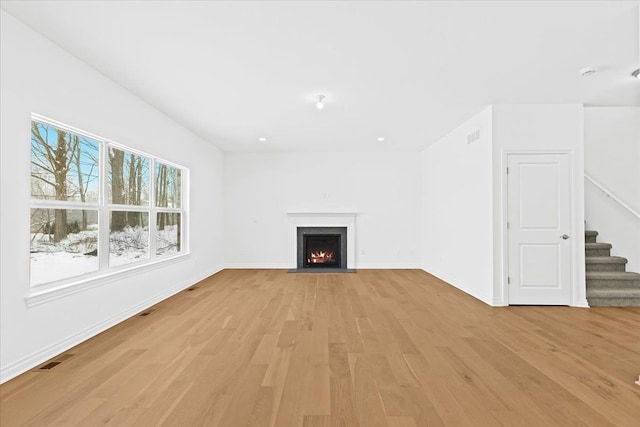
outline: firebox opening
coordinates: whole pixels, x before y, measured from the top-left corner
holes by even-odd
[[[324,234],[320,235],[306,234],[304,237],[303,249],[304,257],[304,268],[333,268],[340,267],[341,255],[341,234]]]

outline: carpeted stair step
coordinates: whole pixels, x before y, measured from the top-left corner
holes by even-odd
[[[626,289],[587,289],[587,298],[588,302],[591,307],[598,306],[613,306],[636,307],[640,307],[640,288],[630,289]]]
[[[614,256],[597,257],[593,256],[593,257],[585,257],[586,269],[587,273],[591,271],[598,272],[625,272],[625,267],[628,261],[626,258]]]
[[[585,234],[586,293],[589,306],[640,307],[640,274],[626,271],[627,258],[610,255],[612,244],[597,242],[598,231],[588,230]]]
[[[633,272],[596,272],[592,271],[590,272],[586,272],[586,279],[587,291],[591,290],[612,289],[636,289],[640,290],[640,274]]]
[[[610,256],[610,252],[612,245],[608,243],[585,243],[585,257],[605,257]]]

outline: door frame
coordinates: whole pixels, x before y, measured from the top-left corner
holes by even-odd
[[[584,169],[576,167],[576,153],[570,149],[531,150],[513,149],[502,149],[500,172],[501,209],[500,214],[501,250],[501,292],[498,299],[505,306],[509,306],[509,286],[508,282],[509,268],[509,243],[507,226],[508,214],[508,202],[507,198],[508,188],[508,178],[507,171],[508,159],[510,155],[529,155],[562,154],[567,155],[569,160],[570,189],[571,197],[570,204],[571,228],[570,287],[570,306],[577,307],[589,307],[586,298],[584,249],[585,245],[584,232],[584,179],[580,180],[583,186],[579,186],[576,172]]]

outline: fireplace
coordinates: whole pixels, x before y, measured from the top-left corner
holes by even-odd
[[[347,227],[297,227],[297,269],[347,269]]]

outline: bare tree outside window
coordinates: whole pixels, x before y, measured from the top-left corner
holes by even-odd
[[[160,162],[156,162],[156,176],[155,185],[156,207],[181,208],[181,170],[177,168],[164,164]]]
[[[50,125],[33,121],[31,127],[31,196],[35,199],[65,201],[98,202],[98,171],[99,143],[90,139],[54,127]],[[67,232],[64,225],[67,221],[65,209],[59,209],[53,222],[54,226],[54,241],[59,242],[66,237]],[[87,218],[82,218],[82,228],[88,227]]]
[[[37,284],[81,275],[98,270],[97,248],[98,244],[98,211],[88,207],[98,202],[99,188],[99,179],[98,175],[100,144],[90,138],[44,123],[32,121],[31,128],[31,196],[33,201],[38,201],[43,207],[31,209],[30,245],[31,259],[31,283]],[[87,205],[88,209],[64,208],[70,206]]]
[[[109,172],[107,181],[108,187],[107,195],[110,203],[115,205],[148,206],[149,202],[149,159],[145,157],[124,151],[110,146],[109,151]],[[112,212],[111,230],[121,230],[128,225],[134,227],[142,224],[141,212],[117,210]]]
[[[181,214],[174,211],[181,208],[182,188],[182,174],[180,169],[160,162],[156,162],[155,173],[155,195],[156,205],[159,211],[157,215],[156,224],[156,254],[159,255],[177,253],[181,251]]]

